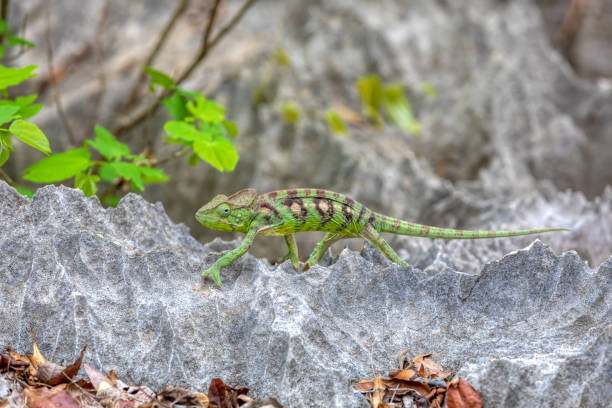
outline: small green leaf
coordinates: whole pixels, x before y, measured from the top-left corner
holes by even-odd
[[[1,145],[0,146],[0,167],[4,165],[10,156],[10,151],[8,148]]]
[[[130,148],[125,144],[117,141],[115,137],[106,129],[102,126],[96,125],[94,129],[96,135],[96,139],[86,141],[86,145],[92,147],[108,160],[118,160],[124,157],[130,157]]]
[[[40,183],[49,183],[61,181],[70,178],[87,169],[93,164],[90,160],[91,154],[84,148],[72,149],[62,153],[54,154],[35,163],[24,170],[24,179]]]
[[[432,84],[428,82],[425,82],[421,84],[421,90],[424,94],[433,99],[437,98],[437,91],[433,84]]]
[[[20,108],[16,115],[21,117],[21,119],[26,119],[33,116],[40,111],[43,105],[37,104],[32,104],[36,99],[38,95],[34,94],[29,95],[17,97],[14,101],[8,100],[0,100],[0,106],[15,106]]]
[[[6,31],[10,31],[11,27],[10,26],[4,19],[0,19],[0,34],[6,32]]]
[[[225,108],[220,104],[214,101],[205,99],[204,96],[200,95],[195,103],[191,101],[187,102],[186,106],[189,112],[195,117],[205,122],[216,123],[220,123],[224,120],[225,114]]]
[[[108,197],[104,200],[105,204],[112,207],[116,207],[118,204],[121,198],[117,196],[111,196],[109,197]]]
[[[117,179],[120,175],[119,174],[110,164],[111,163],[104,163],[100,165],[98,173],[101,179],[108,182],[112,182]]]
[[[1,59],[4,55],[5,49],[4,45],[0,44],[0,57]]]
[[[237,162],[238,162],[239,156],[233,144],[228,140],[224,138],[220,138],[210,142],[198,140],[193,143],[193,151],[204,161],[210,164],[220,171],[233,171]]]
[[[275,50],[274,55],[275,59],[278,65],[282,66],[283,67],[290,67],[291,65],[290,57],[289,56],[283,48],[279,47]]]
[[[10,86],[16,85],[31,77],[37,76],[33,71],[38,67],[34,65],[29,65],[25,67],[21,68],[10,68],[0,65],[0,89],[5,89]]]
[[[168,136],[164,136],[164,140],[169,143],[182,145],[191,146],[192,142],[181,139],[175,138]]]
[[[35,45],[31,42],[15,35],[11,34],[7,35],[8,41],[8,45],[11,46],[16,46],[18,45],[30,48],[35,48]]]
[[[198,156],[194,153],[195,154],[190,155],[188,161],[189,165],[193,166],[197,166],[199,160]]]
[[[3,106],[0,105],[0,125],[4,124],[14,119],[16,115],[16,114],[20,109],[20,107],[18,106],[5,105]]]
[[[291,124],[297,124],[299,121],[301,113],[298,106],[295,102],[287,101],[282,104],[281,109],[283,118],[286,123]]]
[[[194,141],[200,137],[200,132],[191,124],[181,121],[170,121],[165,123],[164,130],[169,134],[175,139],[182,139],[188,141]]]
[[[186,102],[185,98],[176,92],[169,97],[164,99],[163,102],[173,119],[177,121],[182,121],[188,114],[187,110],[185,106]]]
[[[370,75],[358,79],[357,84],[358,91],[362,102],[362,108],[365,115],[372,119],[376,126],[380,126],[383,124],[380,111],[381,107],[383,92],[382,84],[379,77],[376,75]]]
[[[33,197],[34,193],[35,192],[31,189],[25,186],[21,185],[17,185],[15,188],[17,192],[18,192],[24,196],[25,196],[31,199]]]
[[[158,168],[154,168],[139,166],[139,170],[141,174],[142,178],[145,183],[162,183],[168,181],[169,177],[163,172],[163,169]]]
[[[198,91],[191,91],[183,88],[177,87],[176,92],[185,97],[192,100],[196,100],[201,97],[203,97],[202,93]]]
[[[101,178],[98,176],[83,172],[76,175],[75,180],[74,187],[82,190],[87,197],[94,195],[97,191],[97,184]]]
[[[20,140],[25,143],[46,154],[51,154],[51,151],[48,140],[44,134],[35,124],[21,120],[14,120],[8,130]]]
[[[230,137],[234,138],[236,137],[238,133],[238,129],[237,125],[233,122],[232,121],[224,120],[222,123],[227,133]]]
[[[173,89],[175,85],[174,80],[167,74],[158,70],[154,69],[150,67],[144,67],[145,73],[151,77],[152,83],[160,86],[166,89]]]
[[[332,110],[328,110],[325,114],[326,121],[331,131],[335,133],[346,134],[348,133],[348,129],[344,121],[340,115],[336,112]]]
[[[108,165],[113,168],[119,176],[123,177],[123,178],[132,182],[132,186],[135,190],[140,191],[144,191],[144,185],[139,168],[139,166],[131,163],[123,162],[112,162]]]
[[[415,118],[410,104],[403,91],[401,85],[396,84],[392,84],[385,87],[383,96],[385,109],[388,115],[399,128],[405,131],[415,134],[420,134],[422,129],[420,124]]]

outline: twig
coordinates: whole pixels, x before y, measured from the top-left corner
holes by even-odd
[[[53,96],[57,112],[66,131],[69,141],[72,146],[77,146],[76,139],[63,109],[59,92],[59,88],[56,82],[54,74],[53,57],[50,34],[49,10],[51,2],[47,4],[45,15],[46,33],[45,37],[47,48],[47,58],[49,74],[49,79],[53,89]]]
[[[2,61],[6,62],[13,61],[23,55],[31,49],[32,48],[26,47],[28,46],[21,45],[19,51],[14,55],[6,57],[3,57]],[[25,34],[27,25],[28,13],[26,12],[23,17],[20,29],[20,37],[21,37],[25,38]]]
[[[8,17],[10,4],[10,0],[2,0],[0,4],[0,18],[6,22],[8,22]],[[2,43],[4,36],[3,34],[0,34],[0,43]]]
[[[206,47],[201,47],[200,51],[196,57],[184,72],[180,77],[174,83],[179,84],[185,80],[197,66],[200,63],[204,60],[210,50],[237,24],[246,12],[256,0],[247,0],[241,8],[227,25],[210,41]],[[136,126],[148,117],[148,115],[153,114],[165,98],[169,95],[171,91],[164,90],[158,97],[155,102],[141,110],[136,114],[126,120],[113,129],[113,134],[117,137],[124,132]],[[213,23],[209,19],[209,24]]]
[[[189,152],[191,148],[184,148],[179,150],[178,150],[165,157],[157,159],[154,159],[150,160],[151,165],[154,166],[158,166],[169,161],[183,156]]]
[[[572,0],[566,11],[562,24],[559,30],[558,37],[559,45],[562,50],[567,53],[580,27],[586,6],[586,0]]]
[[[16,184],[14,180],[0,167],[0,177],[2,177],[10,186],[15,187],[16,187]]]
[[[108,13],[109,0],[105,0],[101,8],[96,27],[95,38],[94,57],[98,72],[99,90],[94,97],[93,106],[90,122],[84,132],[89,132],[93,127],[97,121],[103,97],[106,87],[106,80],[104,68],[104,60],[102,39],[102,35]]]
[[[136,100],[138,95],[138,92],[146,76],[143,67],[150,66],[167,40],[169,34],[176,22],[183,13],[191,0],[181,0],[171,17],[166,24],[156,43],[140,68],[138,75],[132,86],[129,96],[122,109],[123,112],[128,111]]]

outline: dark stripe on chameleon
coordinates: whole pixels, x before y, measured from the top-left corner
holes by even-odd
[[[327,198],[325,200],[328,206],[326,214],[326,218],[324,218],[320,225],[321,227],[333,220],[335,211],[334,208],[334,203],[331,199]]]
[[[344,218],[342,224],[339,226],[338,231],[341,231],[345,229],[351,224],[353,217],[353,215],[351,207],[345,202],[344,202],[341,207]]]
[[[320,208],[320,200],[318,197],[314,197],[316,198],[313,198],[313,203],[320,217],[323,219],[326,213]]]
[[[361,220],[367,209],[366,208],[363,204],[361,208],[361,209],[358,215],[358,217],[356,221],[356,224],[359,224]]]
[[[296,189],[290,189],[292,190],[288,190],[287,193],[288,197],[295,197],[299,194],[298,193]]]
[[[373,211],[369,218],[367,222],[368,224],[373,225],[375,220],[376,220],[376,217],[374,212]]]
[[[354,203],[355,205],[355,200],[354,200],[350,197],[343,197],[345,198],[344,202],[351,206],[352,207]]]
[[[303,190],[304,194],[304,196],[310,196],[311,191],[312,190],[308,188]]]
[[[304,203],[304,201],[300,198],[295,198],[294,201],[298,203],[300,206],[300,211],[303,223],[304,221],[305,223],[307,218],[308,212],[308,210]]]
[[[275,200],[278,193],[275,191],[273,192],[271,192],[266,195],[268,195],[270,199]]]
[[[317,189],[316,194],[317,192],[317,196],[319,196],[321,198],[325,198],[326,196],[326,191],[322,189]]]
[[[260,203],[259,206],[261,208],[266,208],[270,210],[274,213],[275,217],[280,218],[280,216],[277,209],[271,204],[266,202],[262,202],[264,203]]]

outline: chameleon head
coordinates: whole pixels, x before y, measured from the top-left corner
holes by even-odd
[[[213,229],[227,231],[247,232],[253,217],[253,204],[257,195],[255,189],[244,189],[230,196],[220,195],[215,196],[212,200],[200,208],[195,215],[198,222],[207,227]]]

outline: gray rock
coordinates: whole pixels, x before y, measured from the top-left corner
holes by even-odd
[[[367,376],[369,371],[393,367],[397,355],[406,348],[415,353],[433,352],[435,360],[468,379],[481,394],[487,406],[517,407],[538,406],[607,406],[612,395],[608,385],[612,373],[611,354],[612,257],[593,270],[573,251],[557,255],[539,241],[485,265],[480,273],[479,256],[498,252],[497,241],[453,242],[454,248],[445,243],[410,248],[410,257],[421,257],[421,269],[394,266],[369,246],[360,253],[345,250],[327,266],[316,266],[304,274],[295,272],[288,263],[276,266],[247,254],[222,272],[223,291],[198,276],[201,270],[238,243],[216,240],[203,246],[193,239],[185,226],[172,224],[159,203],[154,205],[131,193],[115,208],[103,209],[96,198],[85,198],[79,190],[50,186],[40,189],[30,202],[0,181],[0,275],[0,343],[25,353],[31,349],[30,331],[35,333],[42,352],[64,362],[73,359],[84,344],[88,345],[85,361],[104,371],[116,366],[120,377],[154,387],[170,384],[205,390],[210,379],[218,376],[232,384],[250,386],[256,396],[270,395],[291,407],[328,406],[351,407],[364,405],[364,399],[350,388],[350,383]],[[448,262],[463,244],[475,257],[464,269],[453,269]],[[558,234],[545,236],[553,243]]]

